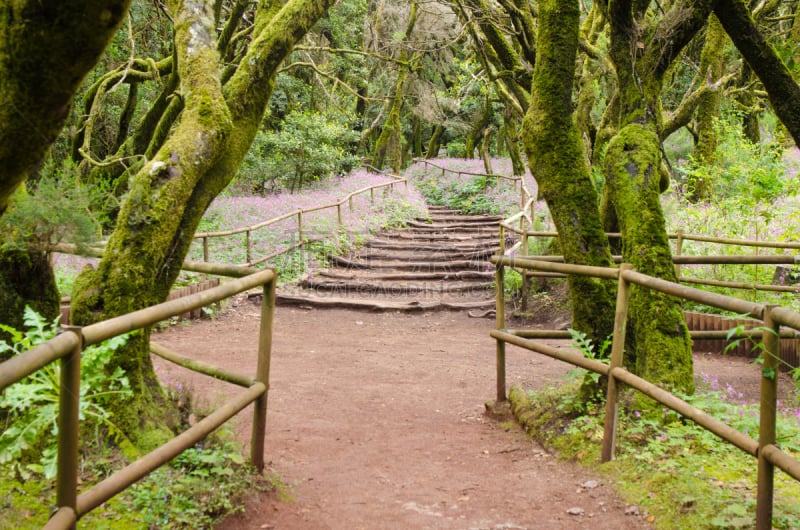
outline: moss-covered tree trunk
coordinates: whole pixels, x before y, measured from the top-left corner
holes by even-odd
[[[787,66],[759,30],[746,3],[742,0],[720,0],[714,4],[714,11],[728,35],[741,54],[761,81],[768,94],[770,102],[776,114],[793,138],[796,144],[800,145],[800,87],[794,79]]]
[[[53,271],[49,261],[49,255],[43,251],[6,250],[0,252],[0,323],[11,326],[18,330],[24,329],[23,316],[25,307],[29,306],[51,322],[59,313],[60,300]],[[10,339],[9,335],[0,330],[0,339]],[[0,361],[5,360],[8,356],[0,357]]]
[[[40,163],[68,117],[74,95],[86,75],[95,64],[126,14],[131,0],[109,0],[44,2],[30,0],[0,3],[0,129],[0,216],[12,203],[14,193]],[[48,255],[44,251],[15,249],[0,251],[0,323],[23,329],[23,312],[26,304],[50,320],[59,312],[59,297]]]
[[[165,300],[191,244],[193,235],[209,203],[227,185],[251,144],[263,117],[271,92],[274,73],[293,46],[328,8],[333,0],[291,0],[279,10],[267,3],[259,3],[249,51],[223,89],[221,84],[210,3],[174,0],[169,6],[175,22],[175,38],[181,91],[186,105],[179,122],[153,158],[134,177],[102,259],[95,270],[83,272],[76,283],[76,295],[73,305],[75,323],[85,324],[132,311]],[[128,373],[135,394],[132,401],[115,406],[115,420],[139,447],[148,449],[169,437],[167,409],[160,407],[163,397],[150,360],[146,332],[138,335],[113,361]]]
[[[747,63],[742,65],[741,71],[737,79],[736,85],[740,87],[748,87],[741,90],[733,97],[742,110],[742,123],[741,127],[743,136],[755,145],[760,144],[761,140],[760,122],[759,117],[760,111],[760,107],[754,94],[752,86],[755,80],[754,73]]]
[[[73,96],[86,75],[95,64],[127,12],[131,0],[66,0],[46,2],[39,0],[0,1],[0,117],[0,214],[4,211],[13,192],[28,176],[29,172],[40,163],[49,147],[60,131],[68,115]]]
[[[492,116],[492,109],[488,94],[484,99],[480,109],[475,114],[472,119],[472,125],[465,138],[465,154],[466,158],[471,159],[475,156],[476,149],[479,149],[479,144],[491,122]]]
[[[394,93],[387,118],[375,145],[373,159],[373,165],[379,169],[388,164],[396,173],[400,173],[402,166],[402,154],[403,150],[401,114],[404,102],[404,97],[411,70],[421,55],[420,52],[410,53],[404,48],[400,54],[400,66],[395,83]],[[418,7],[416,2],[411,2],[409,18],[403,38],[405,42],[410,38],[417,20]]]
[[[406,87],[409,77],[409,68],[401,65],[395,85],[395,89],[387,118],[382,127],[374,149],[372,164],[380,170],[388,164],[398,175],[401,169],[402,155],[402,128],[401,115]]]
[[[522,137],[531,171],[538,183],[540,195],[547,203],[558,232],[561,250],[568,263],[604,266],[611,266],[612,262],[609,246],[600,221],[598,205],[599,200],[583,148],[583,144],[575,120],[572,97],[578,41],[580,9],[578,1],[545,0],[539,3],[536,57],[530,105],[523,121]],[[595,341],[602,341],[611,334],[613,326],[615,284],[589,277],[569,276],[569,285],[573,311],[573,327],[585,333]]]
[[[432,159],[437,157],[441,146],[441,139],[444,133],[445,129],[443,125],[440,124],[435,127],[429,140],[427,145],[425,157],[427,159]]]
[[[484,169],[487,174],[494,174],[494,172],[491,157],[491,149],[490,145],[492,136],[493,126],[489,126],[484,133],[480,149],[481,157],[484,163]]]
[[[638,272],[672,281],[676,280],[665,222],[658,197],[667,187],[669,178],[661,173],[661,149],[659,132],[662,118],[661,95],[664,74],[683,48],[703,25],[711,9],[710,3],[674,3],[661,19],[648,25],[645,15],[647,4],[627,1],[609,2],[609,19],[611,30],[609,54],[616,68],[619,100],[618,132],[609,142],[605,156],[605,176],[623,240],[622,251],[623,261],[631,263]],[[646,379],[685,392],[694,390],[691,341],[679,301],[648,289],[635,289],[632,293],[628,324],[631,330],[626,359],[627,366]]]
[[[659,198],[662,191],[659,172],[661,159],[659,138],[653,127],[634,123],[626,126],[610,143],[607,150],[605,172],[623,237],[622,253],[623,261],[631,264],[636,271],[671,281],[677,281]],[[679,300],[650,289],[634,288],[631,297],[629,315],[630,332],[626,352],[626,367],[647,380],[662,383],[685,392],[692,392],[694,388],[691,342]]]
[[[518,176],[524,175],[526,171],[526,167],[521,153],[520,146],[521,137],[520,134],[519,120],[510,110],[506,109],[504,116],[503,125],[500,132],[501,137],[512,163],[512,169],[513,175]]]
[[[695,157],[700,163],[709,164],[714,162],[717,145],[717,136],[714,126],[715,120],[719,117],[722,95],[719,90],[710,90],[701,95],[698,103],[696,121],[697,142],[695,148]],[[698,75],[703,83],[716,83],[721,78],[724,71],[724,48],[727,38],[724,30],[716,16],[711,15],[708,20]],[[710,199],[712,195],[713,184],[709,178],[692,173],[687,179],[687,197],[693,201],[701,201]]]

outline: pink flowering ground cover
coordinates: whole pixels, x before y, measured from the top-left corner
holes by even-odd
[[[251,232],[251,260],[284,250],[298,243],[301,227],[304,240],[329,239],[337,245],[348,245],[381,228],[399,224],[414,217],[425,215],[426,207],[424,201],[413,185],[383,174],[359,170],[347,176],[324,181],[295,194],[284,192],[261,196],[220,196],[211,204],[197,232],[211,232],[228,231],[258,224],[300,210],[307,210],[340,202],[351,193],[369,187],[394,182],[392,188],[384,187],[356,195],[339,207],[333,206],[311,212],[304,212],[301,220],[295,215]],[[209,262],[246,263],[246,234],[242,234],[209,238]],[[267,263],[283,269],[299,259],[293,253],[276,257]],[[203,260],[202,239],[196,239],[190,251],[189,259]],[[339,214],[343,222],[339,226]]]

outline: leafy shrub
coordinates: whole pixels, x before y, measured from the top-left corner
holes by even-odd
[[[777,143],[755,144],[745,138],[735,115],[729,115],[714,123],[718,141],[714,163],[702,164],[692,157],[685,171],[686,176],[712,182],[714,198],[717,201],[735,198],[739,203],[747,206],[766,201],[772,201],[785,194],[793,191],[788,184],[785,174],[786,169],[782,158],[784,149]]]
[[[143,481],[134,485],[130,492],[130,501],[135,511],[139,512],[147,528],[172,529],[182,528],[201,529],[212,529],[215,521],[221,517],[242,509],[240,500],[244,493],[255,490],[267,490],[268,486],[254,469],[246,463],[237,444],[229,440],[222,439],[217,445],[199,444],[181,453],[166,466],[161,467],[152,473]],[[215,439],[219,439],[220,433],[215,433]]]
[[[0,231],[3,235],[0,248],[48,250],[52,245],[63,242],[82,244],[100,240],[100,223],[89,214],[90,205],[97,201],[100,192],[84,184],[79,184],[77,178],[77,168],[66,162],[61,168],[55,168],[48,165],[42,172],[41,178],[26,191],[17,192],[12,205],[0,218]]]
[[[0,464],[8,464],[14,472],[24,479],[32,473],[40,473],[51,479],[56,473],[57,442],[60,384],[60,363],[53,362],[19,382],[7,388],[0,398],[0,408],[5,420],[4,430],[0,436]],[[81,355],[80,419],[89,421],[96,428],[104,427],[112,437],[124,436],[111,420],[111,413],[105,408],[111,399],[125,398],[130,395],[129,381],[118,366],[112,374],[106,374],[105,368],[115,351],[127,342],[127,334],[84,349]],[[0,329],[12,335],[12,344],[0,340],[0,353],[9,351],[20,354],[54,337],[58,328],[58,319],[49,323],[40,315],[26,306],[24,322],[29,329],[25,333],[0,323]]]
[[[466,147],[464,142],[458,141],[452,141],[447,144],[446,148],[447,152],[447,156],[451,158],[464,158],[466,151]]]
[[[359,160],[352,152],[352,147],[359,134],[348,127],[346,116],[293,111],[285,116],[278,131],[259,132],[237,176],[237,180],[243,180],[251,185],[254,190],[260,192],[282,188],[298,191],[307,183],[324,179],[333,175],[346,173],[355,167]]]
[[[499,197],[496,193],[497,184],[496,179],[482,175],[472,177],[465,181],[454,178],[439,177],[437,174],[429,177],[424,177],[417,182],[418,189],[430,204],[450,207],[467,214],[498,214],[504,212],[509,205],[504,202],[505,197]]]

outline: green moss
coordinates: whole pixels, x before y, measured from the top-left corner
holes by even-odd
[[[548,1],[540,3],[537,54],[538,59],[535,68],[531,104],[523,122],[522,139],[528,156],[531,172],[536,176],[541,196],[547,203],[559,234],[560,247],[567,262],[603,266],[612,265],[608,241],[604,233],[599,213],[599,200],[573,113],[572,96],[575,59],[577,54],[579,14],[577,3]],[[593,340],[601,341],[611,333],[613,325],[614,283],[583,277],[570,277],[569,281],[573,310],[573,327],[587,333]]]
[[[605,158],[607,181],[623,237],[623,261],[629,263],[639,272],[671,281],[676,281],[669,243],[659,197],[661,191],[660,176],[660,143],[654,128],[637,124],[625,126],[609,144]],[[680,305],[677,300],[652,290],[636,288],[632,291],[629,322],[629,337],[626,362],[628,368],[646,379],[689,393],[694,389],[692,369],[691,342]]]
[[[47,522],[56,502],[55,485],[50,481],[31,479],[22,481],[7,475],[0,468],[0,514],[0,530],[32,530],[42,528]],[[113,498],[82,518],[78,524],[79,528],[87,528],[125,530],[140,530],[143,526],[141,515],[127,506],[118,498]]]
[[[148,421],[140,430],[136,446],[144,453],[149,452],[163,445],[175,436],[171,430],[162,425],[158,425]]]
[[[0,252],[0,323],[11,326],[17,329],[24,329],[23,320],[23,314],[26,304],[50,321],[60,313],[60,298],[57,287],[54,273],[49,263],[49,256],[41,251],[5,250]],[[5,332],[0,332],[0,338],[6,338]]]

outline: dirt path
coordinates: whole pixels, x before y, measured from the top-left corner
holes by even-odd
[[[485,416],[483,402],[494,397],[494,342],[488,335],[494,320],[469,318],[465,312],[437,312],[418,315],[280,307],[276,316],[266,450],[269,465],[288,483],[288,499],[253,496],[244,513],[229,518],[217,528],[228,530],[269,528],[280,529],[624,529],[647,528],[643,516],[625,515],[626,506],[604,481],[571,464],[559,462],[516,428]],[[153,339],[189,356],[247,374],[254,374],[258,315],[258,305],[245,300],[218,318],[170,328]],[[509,348],[508,381],[534,388],[559,378],[567,367],[545,358]],[[221,382],[195,377],[178,367],[157,362],[162,380],[188,382],[204,403],[220,402],[222,396],[237,391]],[[247,414],[235,429],[246,442],[250,424]]]

